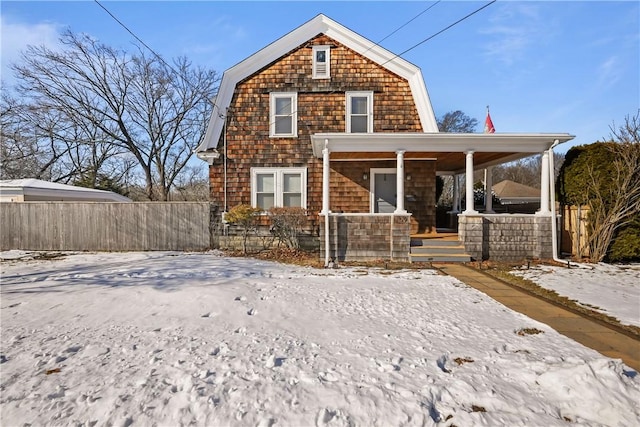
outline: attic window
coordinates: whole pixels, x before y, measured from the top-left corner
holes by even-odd
[[[324,45],[317,45],[313,47],[313,79],[326,79],[330,78],[330,46]]]

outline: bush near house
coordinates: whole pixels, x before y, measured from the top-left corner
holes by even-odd
[[[607,257],[610,262],[625,262],[640,261],[640,214],[638,214],[631,223],[626,226],[621,228],[614,238],[609,250]]]
[[[306,211],[299,207],[273,207],[268,211],[272,224],[271,230],[272,234],[288,247],[298,249],[300,245],[298,237],[307,221]]]
[[[249,234],[257,229],[259,216],[262,211],[260,208],[255,208],[247,204],[240,204],[230,209],[226,214],[225,219],[228,223],[236,225],[242,228],[243,246],[243,253],[247,254],[247,239]]]
[[[640,178],[640,144],[636,141],[621,140],[621,142],[598,142],[588,145],[573,147],[568,151],[557,182],[557,190],[560,203],[570,206],[589,206],[587,233],[589,250],[592,262],[599,262],[606,259],[610,261],[627,261],[640,259],[640,224],[637,220],[638,215]]]

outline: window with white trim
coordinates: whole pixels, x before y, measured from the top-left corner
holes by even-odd
[[[360,91],[356,92],[346,92],[346,133],[369,133],[373,132],[373,92],[369,91]]]
[[[293,92],[283,92],[281,93],[270,93],[270,136],[275,137],[297,137],[297,93]]]
[[[303,167],[291,167],[289,168],[251,168],[251,175],[252,180],[251,187],[252,206],[267,210],[273,207],[301,207],[306,209],[307,185],[307,169]]]
[[[313,61],[313,69],[312,78],[317,79],[325,79],[330,78],[330,46],[321,45],[317,45],[312,47]]]

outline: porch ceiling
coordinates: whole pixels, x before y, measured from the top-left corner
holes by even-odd
[[[461,173],[465,168],[465,152],[474,151],[474,167],[479,168],[491,166],[530,156],[548,150],[555,141],[561,143],[571,140],[574,136],[566,133],[556,134],[523,134],[505,133],[495,134],[441,133],[373,133],[365,134],[325,133],[311,135],[314,156],[321,158],[325,142],[330,151],[330,160],[337,161],[379,160],[396,159],[395,152],[405,151],[404,160],[437,160],[437,171]]]
[[[407,152],[404,157],[404,161],[419,160],[428,160],[437,161],[436,170],[442,172],[462,172],[465,167],[465,154],[460,152]],[[531,156],[534,153],[476,153],[474,156],[474,164],[479,168],[491,166]],[[359,161],[372,160],[376,161],[381,160],[396,160],[395,153],[389,152],[373,152],[369,153],[353,152],[337,152],[330,155],[331,161]]]

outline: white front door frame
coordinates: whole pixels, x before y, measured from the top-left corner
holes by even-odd
[[[371,168],[369,172],[370,182],[370,213],[375,213],[375,174],[395,174],[397,179],[397,168]],[[396,204],[397,207],[397,201]]]

